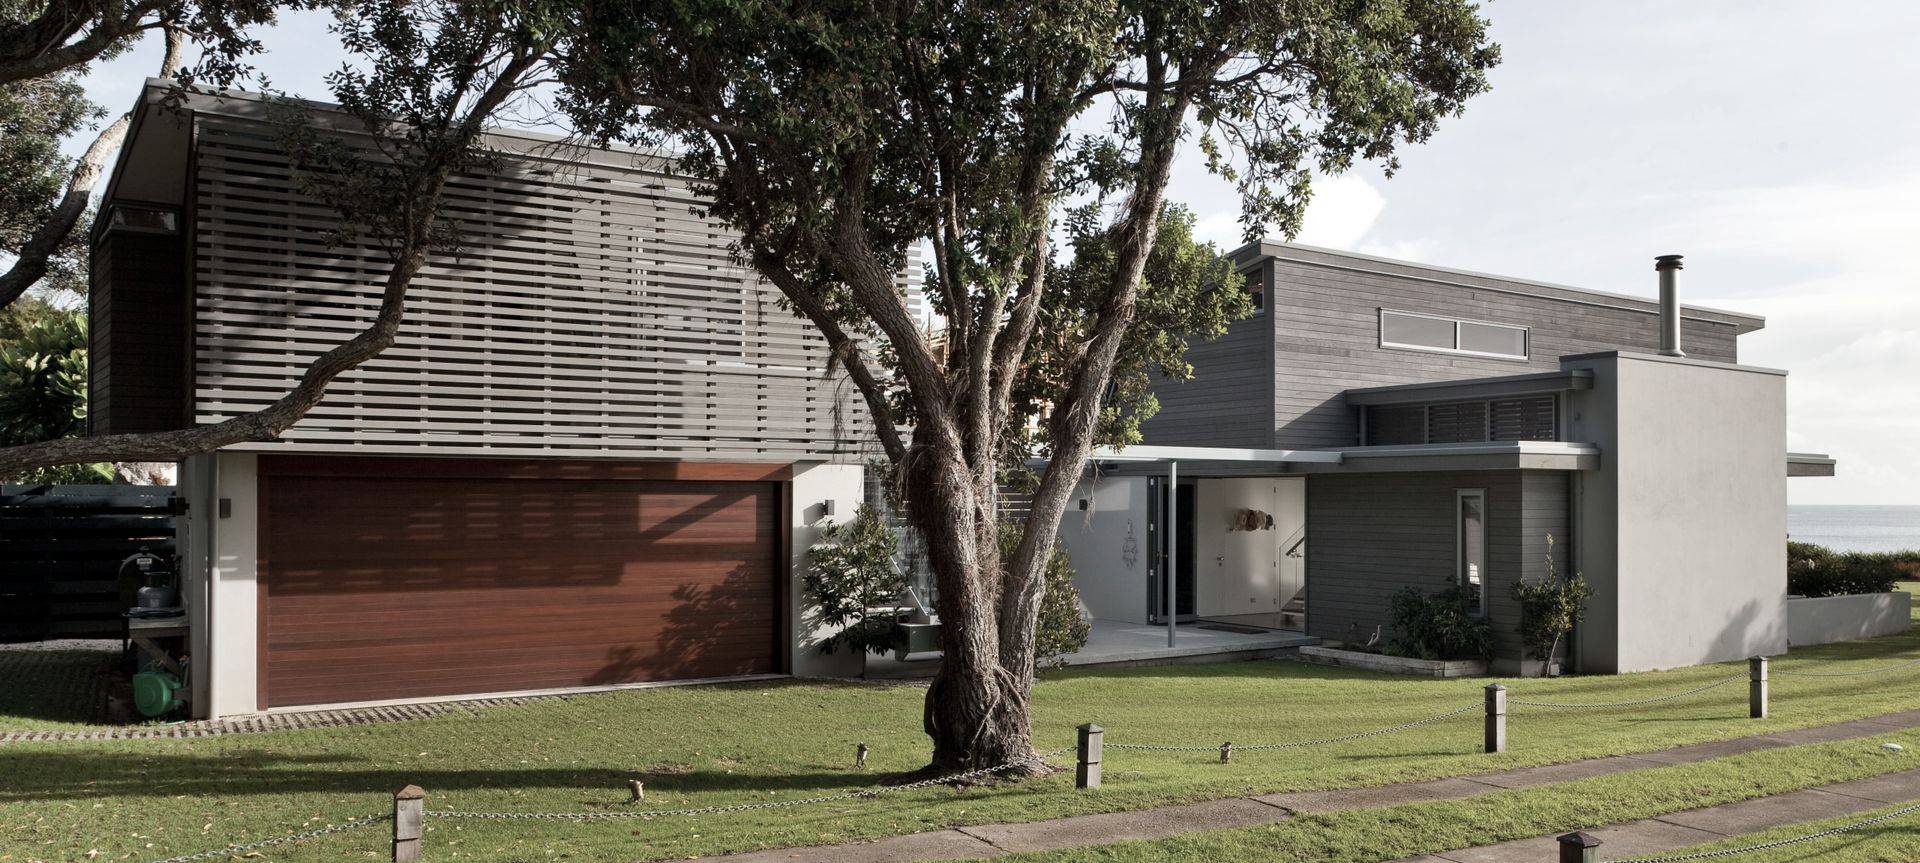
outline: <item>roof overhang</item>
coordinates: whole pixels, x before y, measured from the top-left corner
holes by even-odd
[[[1591,389],[1593,385],[1593,371],[1585,369],[1570,369],[1543,373],[1351,389],[1344,392],[1346,403],[1353,406],[1377,406],[1493,399]]]
[[[1788,477],[1802,477],[1809,476],[1830,477],[1835,475],[1837,460],[1825,454],[1807,453],[1787,453],[1786,464]]]
[[[1335,467],[1328,468],[1317,465],[1304,465],[1301,473],[1368,473],[1482,470],[1553,470],[1570,471],[1593,470],[1600,468],[1601,451],[1597,446],[1585,443],[1538,441],[1504,441],[1479,443],[1360,447],[1341,450],[1344,459]]]

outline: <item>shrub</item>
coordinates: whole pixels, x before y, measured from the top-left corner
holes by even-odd
[[[906,646],[906,632],[899,621],[906,580],[892,562],[899,541],[877,508],[862,504],[852,520],[823,529],[819,543],[809,550],[803,585],[817,599],[821,622],[839,630],[820,644],[821,652],[832,654],[842,645],[860,651],[881,654]]]
[[[1429,660],[1486,659],[1491,656],[1493,641],[1490,624],[1471,610],[1468,594],[1456,584],[1436,594],[1426,594],[1416,588],[1404,588],[1392,597],[1390,611],[1395,637],[1390,645],[1395,653]]]
[[[1580,573],[1564,579],[1558,576],[1552,557],[1553,536],[1548,534],[1547,575],[1540,583],[1515,582],[1511,592],[1521,608],[1520,638],[1524,647],[1542,662],[1543,676],[1551,665],[1560,642],[1584,617],[1584,602],[1594,594]]]
[[[1044,589],[1035,630],[1035,655],[1038,666],[1057,667],[1064,664],[1064,658],[1086,646],[1092,626],[1080,613],[1079,596],[1073,582],[1074,572],[1067,554],[1056,547],[1043,573]],[[1022,526],[1012,522],[1001,522],[999,534],[1000,549],[1003,560],[1011,556],[1023,536]]]
[[[1793,594],[1816,597],[1885,592],[1893,590],[1897,581],[1913,577],[1920,568],[1920,552],[1836,552],[1818,545],[1789,542],[1788,547],[1788,591]]]

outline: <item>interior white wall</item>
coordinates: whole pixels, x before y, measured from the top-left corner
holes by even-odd
[[[1073,492],[1059,528],[1059,547],[1066,551],[1075,570],[1074,584],[1089,612],[1099,620],[1147,624],[1146,592],[1148,562],[1147,477],[1105,477],[1097,479],[1083,479]],[[1078,508],[1081,500],[1088,504],[1084,510]]]
[[[195,657],[196,669],[205,669],[207,680],[206,716],[211,718],[258,713],[258,659],[260,652],[258,617],[258,490],[257,457],[251,454],[224,452],[211,456],[213,499],[201,510],[202,524],[208,524],[211,544],[206,660]],[[229,500],[230,514],[223,519],[218,513],[219,499]]]
[[[843,648],[833,655],[820,652],[820,642],[833,633],[818,621],[817,609],[802,581],[807,566],[808,552],[818,540],[822,530],[829,525],[851,520],[864,497],[862,466],[842,464],[795,465],[793,478],[789,486],[791,523],[791,592],[793,631],[792,674],[805,677],[852,677],[861,674],[864,657]],[[829,501],[833,504],[833,516],[826,515],[822,505]]]
[[[1199,478],[1195,485],[1196,614],[1202,617],[1277,612],[1300,587],[1300,561],[1283,559],[1281,543],[1305,522],[1305,484],[1302,478]],[[1273,529],[1239,530],[1234,523],[1241,510],[1256,510],[1274,516]]]

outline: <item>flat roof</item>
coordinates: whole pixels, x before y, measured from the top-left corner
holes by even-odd
[[[1559,298],[1535,289],[1572,293],[1597,301],[1630,302],[1639,310],[1657,312],[1658,302],[1656,298],[1579,287],[1544,281],[1429,264],[1303,244],[1262,240],[1246,244],[1229,253],[1228,257],[1243,263],[1252,263],[1271,258],[1308,265],[1328,266],[1328,262],[1287,254],[1291,252],[1302,252],[1361,262],[1392,265],[1434,274],[1473,278],[1499,282],[1512,287],[1506,288],[1459,283],[1416,273],[1387,273],[1391,275],[1474,289],[1507,290],[1528,295]],[[1728,319],[1749,326],[1748,331],[1765,327],[1765,317],[1757,315],[1712,307],[1682,304],[1682,311]]]

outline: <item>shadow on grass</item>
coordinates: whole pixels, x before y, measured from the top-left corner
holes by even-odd
[[[645,779],[650,789],[669,795],[706,792],[796,791],[814,793],[877,787],[888,775],[816,772],[772,776],[698,772],[666,775],[602,768],[455,768],[440,766],[354,768],[366,760],[355,756],[252,753],[229,756],[200,756],[179,753],[25,751],[1,752],[0,802],[96,799],[104,797],[171,797],[185,795],[283,795],[296,792],[387,793],[410,783],[436,793],[458,791],[604,790],[607,802],[625,805],[628,779]]]

